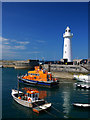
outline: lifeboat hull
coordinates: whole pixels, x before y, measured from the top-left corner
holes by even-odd
[[[53,87],[57,86],[59,83],[58,81],[49,81],[45,82],[41,81],[37,81],[25,79],[19,79],[19,82],[29,85],[33,85],[37,86],[35,85],[40,86]]]

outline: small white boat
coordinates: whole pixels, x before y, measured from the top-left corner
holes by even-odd
[[[18,103],[26,107],[32,108],[33,111],[38,113],[47,109],[51,107],[51,103],[46,103],[44,99],[40,99],[39,96],[39,91],[30,89],[25,92],[27,93],[24,93],[24,92],[13,89],[12,88],[12,93],[11,94],[14,100]]]
[[[90,84],[88,83],[89,84],[81,83],[75,83],[75,86],[79,88],[88,89],[90,89]]]
[[[80,107],[87,107],[85,108],[90,107],[90,104],[88,103],[73,103],[73,106]]]
[[[90,75],[85,75],[81,74],[79,75],[74,75],[73,78],[74,79],[78,80],[77,81],[90,83]]]

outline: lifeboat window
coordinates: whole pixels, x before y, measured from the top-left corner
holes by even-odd
[[[31,74],[32,76],[32,73]]]
[[[33,78],[36,79],[36,77]]]

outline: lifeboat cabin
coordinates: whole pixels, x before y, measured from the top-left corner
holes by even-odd
[[[32,84],[41,86],[45,86],[52,87],[58,85],[59,82],[58,81],[56,78],[53,78],[51,72],[49,72],[44,69],[40,69],[40,67],[39,66],[35,66],[35,70],[33,71],[28,71],[28,73],[27,74],[23,76],[22,74],[22,76],[18,76],[19,81],[27,84]]]

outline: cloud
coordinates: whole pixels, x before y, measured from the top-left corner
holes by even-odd
[[[16,40],[11,40],[11,42],[16,42]]]
[[[24,50],[27,49],[27,44],[31,43],[28,41],[20,41],[13,39],[9,39],[2,37],[0,37],[0,43],[1,41],[0,45],[0,49],[2,47],[3,58],[7,59],[11,59],[15,57],[15,58],[24,57],[22,55],[25,53],[26,56],[27,52]],[[32,52],[35,53],[39,53],[37,52]],[[30,54],[31,54],[33,53],[28,53]]]
[[[41,43],[45,43],[47,41],[41,40],[37,40],[37,42]]]
[[[1,37],[0,37],[0,41],[4,41],[2,47],[4,51],[4,49],[7,50],[5,49],[10,50],[19,50],[17,49],[22,50],[26,49],[26,46],[24,46],[30,43],[29,41],[19,41],[12,39],[14,40],[10,39],[5,38]],[[7,41],[9,40],[9,42]],[[14,42],[14,43],[13,44],[13,42]]]
[[[25,45],[31,43],[28,41],[23,41],[11,40],[11,42],[16,42],[14,43]]]
[[[2,50],[3,55],[4,54],[8,54],[6,55],[11,54],[13,54],[18,53],[13,51],[7,50],[9,51],[5,50]]]
[[[7,45],[2,45],[2,49],[4,50],[5,49],[11,49],[11,46]]]
[[[28,52],[31,54],[41,53],[38,51],[31,51],[33,52]]]
[[[2,53],[2,57],[5,59],[10,59],[8,60],[12,59],[19,58],[20,54],[16,54],[18,53],[13,51],[7,50],[3,50]]]
[[[10,40],[3,37],[0,36],[0,41],[7,41]]]
[[[21,49],[19,50],[27,49],[25,48],[27,47],[23,46],[19,45],[21,46],[14,46],[13,50],[14,49]]]
[[[12,46],[5,44],[7,45],[2,45],[3,50],[7,50],[5,49],[10,50],[18,50],[16,49],[23,50],[27,48],[24,46],[19,45],[21,46]]]
[[[6,43],[2,43],[6,45],[11,44],[8,42],[4,42]]]
[[[25,42],[19,41],[15,42],[21,44],[25,45],[31,43],[28,41],[23,41]]]

